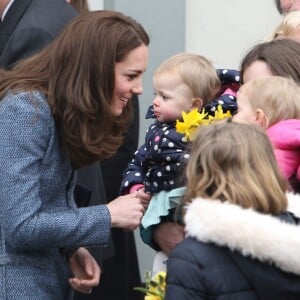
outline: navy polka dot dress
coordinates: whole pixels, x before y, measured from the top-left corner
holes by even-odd
[[[236,93],[240,86],[240,73],[238,70],[230,69],[216,69],[221,82],[222,86],[221,90],[217,99],[213,100],[208,104],[204,106],[205,111],[209,113],[210,115],[214,115],[214,113],[217,109],[218,105],[221,105],[224,112],[230,111],[232,115],[237,111]]]
[[[123,179],[120,192],[122,194],[127,193],[129,188],[133,185],[138,184],[144,184],[145,191],[152,194],[157,193],[163,190],[168,191],[180,186],[182,186],[182,180],[181,172],[182,168],[186,163],[189,157],[189,154],[185,152],[187,143],[183,135],[176,132],[175,123],[160,123],[159,121],[155,121],[147,130],[144,145],[139,148],[134,155],[134,157],[123,174]],[[151,114],[151,107],[147,115]]]

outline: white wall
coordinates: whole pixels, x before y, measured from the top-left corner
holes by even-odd
[[[90,10],[99,10],[103,9],[103,0],[88,0],[88,5]]]
[[[186,51],[199,53],[213,60],[216,67],[223,68],[238,68],[241,59],[245,53],[245,51],[251,47],[256,43],[263,40],[266,36],[280,20],[280,16],[277,11],[273,0],[252,0],[248,1],[242,0],[211,0],[207,1],[203,0],[186,0]]]

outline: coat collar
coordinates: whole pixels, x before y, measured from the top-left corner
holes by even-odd
[[[33,0],[24,0],[22,1],[15,1],[10,3],[5,15],[5,20],[2,16],[3,21],[0,28],[0,57],[6,45],[14,30],[21,18],[25,11],[32,1]]]
[[[224,246],[240,253],[244,256],[249,256],[257,259],[263,262],[268,262],[273,264],[283,271],[285,271],[300,275],[300,260],[299,256],[300,250],[300,226],[296,226],[282,221],[278,218],[256,212],[251,209],[244,209],[240,206],[228,203],[223,203],[218,200],[212,200],[197,198],[187,206],[187,212],[185,216],[186,232],[187,235],[205,243],[212,243],[220,246]],[[289,205],[288,210],[299,216],[300,214],[300,195],[288,194]]]

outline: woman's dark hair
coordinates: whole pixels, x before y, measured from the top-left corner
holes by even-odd
[[[45,93],[59,131],[61,142],[65,151],[69,156],[74,167],[80,167],[109,157],[118,149],[123,139],[123,134],[131,119],[132,115],[131,105],[126,106],[121,115],[116,117],[112,114],[110,106],[115,86],[115,63],[123,60],[130,51],[140,46],[149,44],[149,38],[143,27],[133,19],[118,12],[104,10],[86,13],[74,18],[51,44],[38,54],[19,63],[11,71],[0,71],[0,99],[10,90],[16,91],[20,90],[27,91],[38,90]]]
[[[246,69],[255,61],[261,61],[265,62],[268,66],[273,75],[288,77],[293,79],[300,84],[300,43],[297,42],[291,39],[278,39],[268,42],[260,43],[256,45],[246,54],[241,63],[240,70],[240,77],[243,82],[244,73]]]

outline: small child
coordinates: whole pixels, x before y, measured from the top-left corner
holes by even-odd
[[[214,114],[218,105],[221,105],[225,111],[235,112],[237,107],[235,94],[239,86],[239,71],[223,69],[216,70],[208,59],[200,55],[185,53],[181,53],[173,56],[168,59],[159,66],[154,75],[153,81],[155,90],[155,98],[147,113],[146,118],[156,118],[155,122],[150,125],[146,133],[145,141],[144,145],[139,148],[134,157],[123,174],[123,180],[121,185],[120,194],[130,193],[134,191],[142,189],[146,192],[152,195],[161,191],[168,191],[183,185],[179,177],[178,173],[185,161],[190,155],[182,155],[187,145],[187,141],[182,134],[177,133],[175,126],[176,121],[182,119],[182,112],[189,112],[194,109],[200,110],[204,107],[208,113]]]
[[[182,112],[189,112],[194,109],[201,110],[204,106],[209,105],[208,109],[214,112],[215,106],[220,102],[215,102],[214,105],[210,105],[211,100],[216,99],[221,89],[221,82],[216,70],[208,59],[200,55],[185,53],[179,53],[169,58],[160,65],[154,74],[153,81],[155,92],[155,97],[152,105],[149,109],[146,118],[156,118],[154,123],[148,128],[145,138],[145,143],[138,150],[124,172],[120,192],[122,194],[131,193],[138,190],[141,196],[147,194],[152,196],[151,204],[146,213],[141,224],[146,228],[152,225],[160,222],[160,216],[168,214],[168,210],[177,205],[178,199],[182,196],[183,191],[180,187],[184,186],[184,181],[180,174],[189,157],[189,155],[186,149],[188,143],[186,138],[181,134],[177,132],[175,127],[176,121],[182,119]],[[170,192],[167,199],[165,192]],[[236,110],[236,102],[234,97],[234,106]]]
[[[153,81],[155,92],[155,97],[153,101],[153,105],[149,108],[146,118],[156,118],[154,123],[150,125],[146,133],[144,145],[139,148],[134,157],[123,174],[124,175],[120,192],[122,194],[129,193],[141,189],[145,192],[153,195],[161,191],[169,191],[184,185],[178,173],[190,155],[183,155],[187,145],[187,141],[182,134],[178,133],[175,128],[176,120],[181,119],[183,112],[189,112],[194,109],[201,110],[203,106],[216,97],[221,85],[217,72],[209,60],[202,56],[194,54],[184,53],[180,53],[169,58],[160,65],[154,74]]]
[[[300,176],[300,87],[291,79],[278,76],[267,77],[251,80],[246,83],[239,89],[237,97],[238,111],[233,120],[240,120],[252,123],[256,123],[267,130],[267,133],[275,149],[275,153],[278,163],[283,174],[289,182],[292,189],[299,192]]]
[[[185,239],[173,249],[168,259],[165,300],[216,299],[280,300],[285,299],[300,299],[300,262],[298,255],[300,250],[299,235],[299,218],[289,211],[292,205],[299,215],[300,195],[285,194],[287,182],[283,177],[277,164],[272,145],[264,129],[254,124],[245,124],[233,122],[217,122],[199,128],[192,143],[191,155],[186,170],[187,188],[182,205],[184,209]]]

